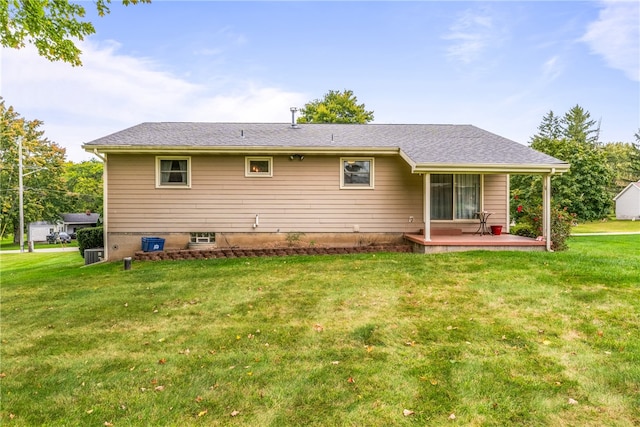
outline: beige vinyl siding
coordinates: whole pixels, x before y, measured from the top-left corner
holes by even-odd
[[[484,210],[492,213],[488,220],[488,225],[501,225],[506,228],[507,217],[508,177],[506,174],[497,174],[493,175],[484,175],[484,191],[483,195],[484,205]]]
[[[292,160],[287,156],[273,156],[273,177],[245,177],[245,156],[215,156],[211,155],[191,156],[191,188],[155,188],[155,155],[124,155],[110,154],[108,162],[109,232],[185,232],[200,231],[223,232],[353,232],[355,226],[362,232],[402,232],[414,230],[422,220],[422,178],[411,174],[409,166],[399,157],[375,157],[375,189],[340,189],[340,161],[338,156],[305,156],[304,161]],[[259,226],[254,229],[255,215],[259,215]],[[414,217],[414,223],[409,223],[409,216]]]

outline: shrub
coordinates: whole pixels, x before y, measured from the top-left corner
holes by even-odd
[[[84,250],[87,249],[100,248],[104,246],[103,227],[92,227],[90,228],[84,228],[77,231],[77,238],[80,254],[84,259]]]
[[[551,207],[551,249],[555,251],[562,251],[568,249],[566,241],[570,234],[572,225],[575,220],[575,214],[568,213],[566,208],[560,209]],[[519,204],[517,214],[517,225],[511,228],[511,233],[521,236],[535,238],[542,235],[542,206],[531,209],[526,208]]]
[[[532,225],[528,223],[520,223],[510,228],[510,234],[512,234],[524,237],[533,238],[537,238],[538,234],[534,229]]]

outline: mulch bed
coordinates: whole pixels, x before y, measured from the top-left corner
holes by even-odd
[[[389,252],[397,252],[408,253],[412,252],[412,245],[379,245],[348,247],[299,247],[252,249],[230,248],[207,250],[172,250],[149,252],[137,251],[132,259],[140,261],[175,260],[200,259],[233,258],[256,257],[267,257],[301,255],[337,255],[366,253]]]

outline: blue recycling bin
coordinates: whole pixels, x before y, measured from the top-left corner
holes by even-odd
[[[142,249],[144,252],[163,251],[165,239],[157,237],[142,237]]]

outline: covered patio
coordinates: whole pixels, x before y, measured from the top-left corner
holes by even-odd
[[[506,250],[521,251],[546,251],[546,241],[536,239],[507,234],[494,235],[490,234],[483,235],[466,233],[457,235],[432,235],[428,241],[423,234],[405,234],[404,239],[411,243],[413,247],[413,252],[418,253],[426,253],[455,252],[475,250],[498,250],[502,251]]]

